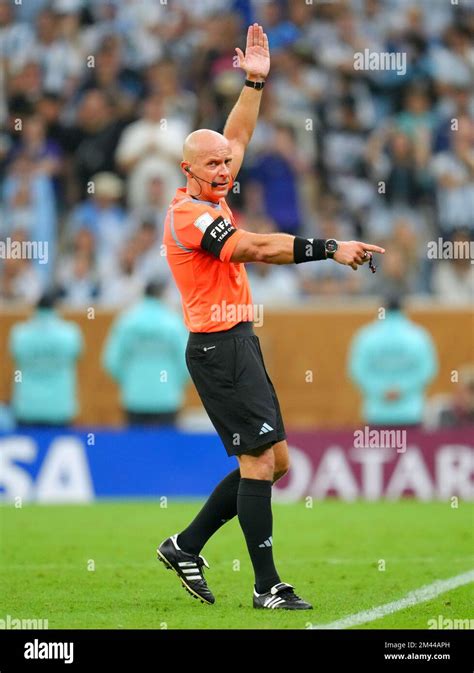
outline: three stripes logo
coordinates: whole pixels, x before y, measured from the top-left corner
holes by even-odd
[[[179,562],[178,564],[181,570],[185,575],[185,579],[195,580],[199,579],[200,581],[202,578],[198,566],[195,562]]]
[[[260,435],[264,434],[273,430],[273,429],[269,424],[265,422],[263,424],[259,434]]]
[[[264,607],[273,609],[282,603],[284,603],[284,601],[281,597],[277,596],[273,596],[271,597],[266,599],[264,603]]]
[[[272,536],[269,537],[269,538],[265,540],[262,544],[259,544],[259,548],[273,547],[272,546]]]

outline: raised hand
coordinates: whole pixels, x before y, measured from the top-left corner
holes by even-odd
[[[236,50],[239,61],[239,67],[245,71],[248,79],[265,79],[268,75],[270,68],[270,54],[267,35],[263,32],[263,28],[259,24],[255,23],[248,28],[247,39],[245,54],[237,46]]]

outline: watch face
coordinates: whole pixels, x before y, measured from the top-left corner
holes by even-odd
[[[338,250],[338,246],[337,242],[333,239],[328,239],[325,244],[325,248],[327,253],[334,253]]]

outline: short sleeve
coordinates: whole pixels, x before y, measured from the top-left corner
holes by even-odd
[[[190,250],[200,249],[202,240],[207,227],[216,219],[217,215],[211,206],[188,202],[172,210],[170,214],[170,226],[173,237],[178,245],[183,248]]]
[[[200,249],[212,255],[223,262],[228,262],[236,245],[244,233],[236,229],[224,211],[220,209],[213,209],[210,205],[199,203],[192,203],[188,202],[175,210],[170,222],[171,229],[176,242],[183,248],[189,250]]]

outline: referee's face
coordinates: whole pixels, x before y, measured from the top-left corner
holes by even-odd
[[[223,136],[221,141],[214,142],[197,155],[195,161],[191,166],[192,173],[203,180],[198,180],[198,184],[202,189],[199,199],[213,201],[217,201],[227,195],[231,182],[231,173],[232,153],[230,145]],[[219,185],[214,187],[208,182],[215,182]],[[194,191],[195,182],[193,179],[194,186],[192,185]]]

